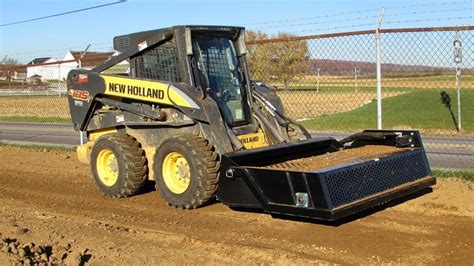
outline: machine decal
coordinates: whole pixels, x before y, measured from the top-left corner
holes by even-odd
[[[164,99],[164,94],[165,94],[164,90],[159,89],[142,87],[122,84],[110,82],[108,84],[108,91],[124,94],[125,93],[130,94],[128,95],[144,96],[148,98]]]
[[[256,133],[253,133],[237,136],[246,149],[250,149],[268,146],[268,145],[265,140],[265,136],[264,136],[263,132],[260,131]]]
[[[89,92],[84,90],[76,90],[70,89],[68,92],[68,93],[72,98],[76,100],[87,101],[90,99],[89,96]]]
[[[148,46],[146,41],[144,41],[138,44],[138,50],[141,51],[144,49],[146,49]]]
[[[169,84],[151,81],[109,76],[101,75],[105,82],[105,94],[122,97],[159,103],[159,104],[174,105],[198,109],[200,108],[191,98],[179,89]]]

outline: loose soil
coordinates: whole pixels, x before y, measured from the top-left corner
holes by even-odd
[[[277,94],[281,99],[287,115],[294,119],[312,118],[336,113],[349,111],[365,105],[376,99],[376,94],[369,92],[332,92],[318,93],[313,91],[309,92],[295,91],[297,92],[277,92]],[[407,92],[395,92],[391,93],[386,93],[382,96],[385,98],[400,95]]]
[[[113,199],[103,196],[95,187],[90,177],[88,166],[80,165],[72,152],[46,152],[2,146],[0,150],[0,251],[0,264],[5,265],[23,262],[81,263],[101,265],[118,264],[230,264],[276,263],[281,264],[335,263],[342,264],[422,264],[472,265],[474,261],[474,191],[472,183],[467,183],[454,179],[440,180],[431,193],[419,195],[354,216],[339,223],[324,223],[315,221],[274,218],[267,214],[235,211],[219,203],[189,211],[172,209],[163,202],[150,184],[142,194],[124,199]]]
[[[394,154],[410,150],[405,148],[397,148],[392,146],[374,145],[368,145],[362,147],[347,149],[315,156],[299,159],[291,160],[284,162],[263,167],[261,168],[266,168],[280,170],[305,171],[315,171],[343,164],[354,162],[363,162],[371,160],[378,159]]]

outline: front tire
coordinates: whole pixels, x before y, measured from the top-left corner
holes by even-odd
[[[110,197],[119,198],[127,197],[138,193],[143,187],[147,179],[147,168],[145,154],[139,143],[130,136],[125,134],[109,134],[101,137],[95,142],[91,152],[91,169],[95,183],[102,193]]]
[[[177,208],[192,209],[201,206],[210,200],[214,195],[217,189],[218,177],[218,173],[220,165],[217,154],[210,143],[203,138],[193,135],[187,134],[180,136],[171,138],[165,141],[158,149],[155,155],[155,173],[157,173],[156,184],[156,189],[160,192],[161,196],[169,205]]]

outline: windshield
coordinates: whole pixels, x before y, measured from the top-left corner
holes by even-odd
[[[196,60],[198,72],[197,75],[201,86],[205,88],[212,98],[216,101],[225,120],[230,125],[234,125],[237,123],[246,121],[245,112],[243,104],[243,95],[244,91],[238,70],[238,61],[232,41],[225,37],[207,37],[203,36],[193,39],[193,52]]]

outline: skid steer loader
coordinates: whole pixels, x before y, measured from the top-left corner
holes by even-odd
[[[267,213],[330,220],[334,220],[426,188],[435,184],[418,131],[366,130],[339,141],[331,137],[313,138],[302,126],[286,117],[282,103],[274,91],[262,83],[250,81],[247,63],[244,28],[221,26],[176,26],[168,28],[135,33],[114,38],[114,49],[121,53],[91,70],[77,69],[70,71],[67,79],[69,104],[74,128],[82,133],[81,145],[77,148],[79,160],[90,165],[93,178],[99,189],[108,196],[120,198],[138,194],[147,180],[154,180],[161,196],[170,206],[186,209],[196,208],[215,198],[230,207],[260,209]]]

